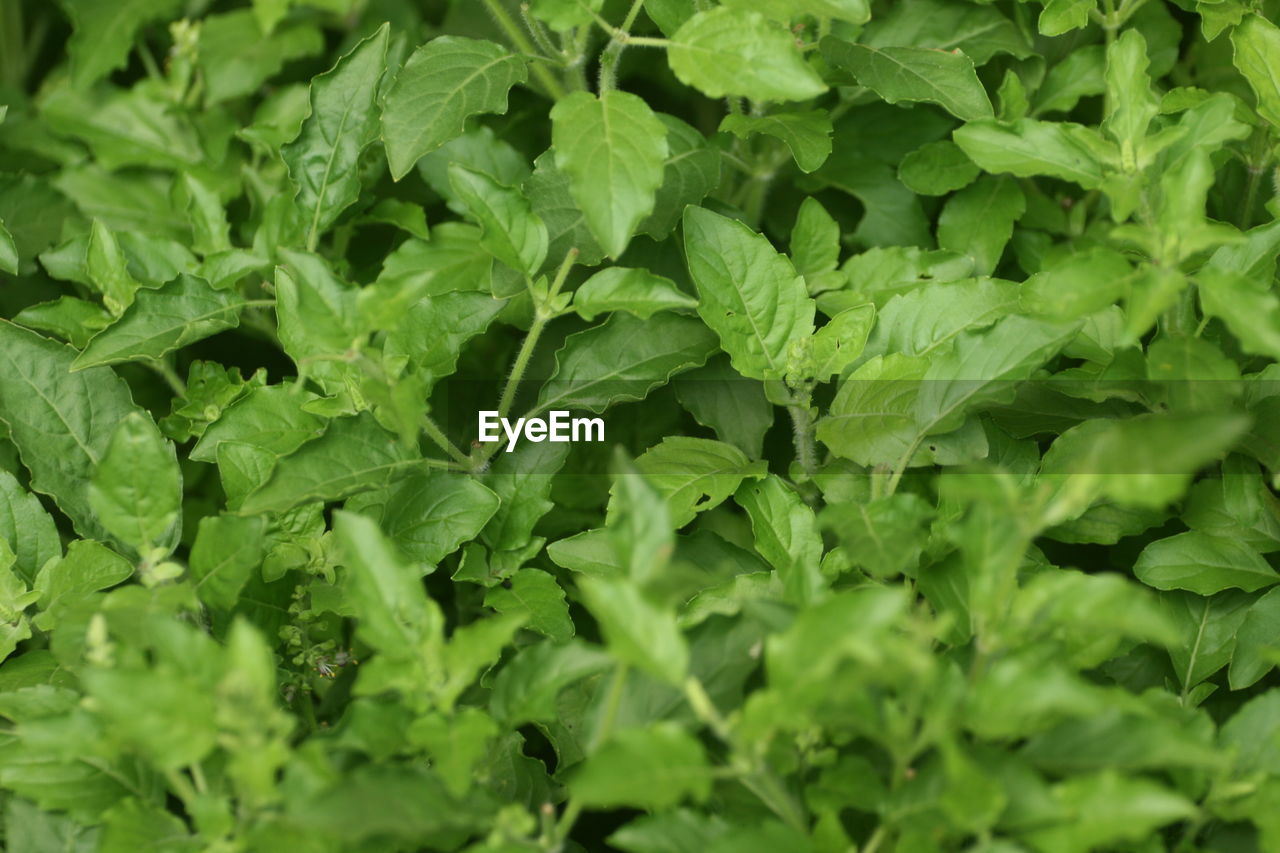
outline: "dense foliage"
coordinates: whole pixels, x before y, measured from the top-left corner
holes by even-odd
[[[0,552],[0,812],[8,851],[626,851],[630,853],[1280,851],[1280,385],[1279,205],[1273,201],[1280,125],[1280,37],[1274,0],[531,0],[4,0],[0,14]],[[604,420],[605,442],[476,442],[480,410],[515,419],[561,410]]]

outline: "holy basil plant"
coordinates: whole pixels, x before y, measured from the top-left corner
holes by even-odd
[[[12,853],[387,853],[391,851],[699,853],[1036,853],[1280,851],[1280,199],[1280,1],[1246,0],[6,0],[0,13],[0,833]]]

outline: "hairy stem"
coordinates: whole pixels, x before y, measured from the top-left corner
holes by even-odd
[[[528,2],[521,2],[520,7],[520,14],[526,28],[542,52],[549,57],[554,56],[560,53],[552,44],[546,29],[541,22],[531,16]]]
[[[498,26],[518,51],[527,54],[537,54],[538,52],[533,43],[511,16],[500,0],[482,0],[485,7]],[[553,100],[558,100],[566,94],[563,86],[545,66],[535,62],[531,67],[534,76]]]
[[[552,306],[578,257],[580,251],[573,247],[567,253],[546,296],[542,299],[534,298],[535,307],[533,320],[518,352],[499,401],[498,418],[504,418],[508,416],[525,373],[541,336],[547,324],[557,316]],[[471,458],[473,470],[479,470],[497,451],[501,442],[492,442],[486,449],[477,451]]]
[[[814,424],[811,412],[811,395],[807,393],[787,407],[793,423],[793,440],[797,455],[797,459],[809,479],[816,473],[818,463],[814,439]]]
[[[471,461],[470,457],[460,451],[430,415],[424,414],[422,420],[422,430],[430,440],[457,462],[462,465],[470,467]]]
[[[186,384],[169,363],[162,359],[144,362],[150,369],[162,378],[174,393],[180,397],[185,397],[187,390]]]

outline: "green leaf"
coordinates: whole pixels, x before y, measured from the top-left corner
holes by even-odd
[[[1023,59],[1032,54],[1031,46],[1019,28],[996,7],[947,2],[943,0],[902,0],[891,7],[864,30],[862,40],[875,47],[908,46],[949,51],[959,49],[978,66],[985,65],[995,54],[1006,54]]]
[[[671,69],[680,81],[714,98],[735,94],[763,101],[798,101],[816,97],[827,90],[826,84],[804,60],[786,29],[768,20],[757,12],[726,7],[694,13],[673,35],[667,53]]]
[[[647,729],[627,729],[611,738],[577,770],[569,782],[572,795],[587,807],[612,808],[624,806],[660,811],[671,807],[686,799],[702,802],[711,794],[712,775],[703,746],[697,739],[674,722],[660,722]]]
[[[555,505],[549,498],[554,476],[564,464],[568,449],[568,444],[546,442],[538,443],[524,442],[509,453],[500,453],[483,479],[484,484],[498,496],[501,502],[497,511],[481,533],[481,539],[495,552],[523,549],[535,542],[540,550],[542,540],[533,538],[532,533],[536,524]]]
[[[960,426],[965,414],[980,405],[1012,397],[1013,383],[1027,378],[1040,366],[1059,351],[1076,333],[1078,326],[1035,321],[1015,315],[1002,320],[988,332],[962,334],[949,352],[933,361],[925,373],[916,408],[917,421],[923,434],[947,432]]]
[[[373,521],[360,515],[340,511],[335,514],[334,535],[346,559],[347,573],[343,587],[358,621],[358,633],[373,648],[391,658],[417,657],[442,645],[443,617],[435,603],[425,593],[417,567],[400,559]]]
[[[83,349],[92,337],[112,323],[115,318],[105,309],[95,302],[64,296],[54,300],[33,305],[18,313],[13,319],[15,323],[38,331],[50,333],[66,340],[79,349]]]
[[[1193,818],[1198,814],[1195,805],[1181,795],[1156,782],[1143,778],[1125,776],[1111,769],[1096,774],[1075,776],[1056,785],[1052,791],[1052,802],[1061,815],[1055,825],[1025,833],[1027,840],[1040,849],[1085,850],[1111,846],[1124,840],[1135,841],[1151,837],[1162,825]],[[1079,815],[1089,815],[1088,820],[1080,820]]]
[[[861,356],[875,322],[876,312],[872,303],[846,309],[837,314],[813,336],[812,357],[815,368],[812,372],[812,378],[821,383],[843,373],[846,368]]]
[[[1064,320],[1087,316],[1114,304],[1123,295],[1124,285],[1132,270],[1123,254],[1107,247],[1099,246],[1066,256],[1029,278],[1023,283],[1019,297],[1021,308],[1029,314]]]
[[[1254,685],[1280,662],[1280,590],[1271,590],[1251,605],[1236,635],[1236,641],[1229,668],[1229,682],[1232,690],[1240,690]]]
[[[71,19],[74,31],[68,49],[72,59],[72,79],[77,87],[86,88],[111,72],[124,65],[139,29],[148,24],[174,15],[181,7],[180,0],[125,0],[106,6],[94,0],[61,0],[61,4]]]
[[[1191,531],[1155,541],[1146,546],[1134,564],[1134,574],[1147,585],[1163,590],[1182,589],[1205,595],[1211,595],[1224,589],[1237,588],[1249,592],[1280,582],[1280,577],[1262,556],[1243,543],[1197,531]]]
[[[606,531],[619,565],[626,576],[642,586],[651,584],[669,564],[675,549],[673,526],[665,500],[637,469],[624,450],[616,447],[613,462],[610,514]]]
[[[484,605],[502,613],[524,614],[526,627],[543,635],[558,643],[566,642],[574,636],[574,626],[569,614],[564,591],[550,573],[537,569],[521,569],[501,585],[491,588],[485,596]]]
[[[0,221],[0,272],[6,272],[14,275],[18,274],[20,260],[16,244],[12,235],[7,229],[2,221]]]
[[[533,16],[546,23],[553,31],[560,32],[580,26],[593,24],[595,15],[599,13],[603,5],[603,0],[534,0],[529,7]]]
[[[839,262],[840,250],[840,226],[817,199],[811,196],[805,198],[800,207],[789,239],[790,256],[797,271],[806,277],[810,293],[816,292],[815,281],[809,281],[810,277],[817,279],[824,274],[834,271]]]
[[[1051,112],[1070,112],[1083,97],[1102,94],[1106,91],[1105,72],[1105,48],[1100,45],[1092,45],[1074,51],[1052,67],[1037,91],[1032,104],[1034,113],[1041,114]],[[1010,118],[1021,118],[1025,116],[1019,115]]]
[[[70,372],[76,351],[7,322],[0,322],[0,415],[31,474],[31,489],[52,497],[59,508],[71,519],[77,531],[89,538],[106,538],[107,532],[89,506],[88,487],[91,473],[107,451],[115,425],[132,413],[140,411],[132,401],[127,385],[106,367]]]
[[[642,319],[648,319],[659,311],[697,308],[697,300],[681,291],[671,280],[642,268],[610,267],[595,274],[580,286],[574,294],[573,309],[588,322],[601,313],[623,311]]]
[[[816,435],[833,453],[866,466],[896,462],[906,451],[915,436],[915,405],[928,364],[926,359],[896,353],[872,358],[848,375],[841,384],[826,416],[817,423]]]
[[[223,442],[232,441],[255,446],[277,456],[286,456],[322,433],[325,423],[323,419],[304,410],[303,405],[317,399],[314,395],[285,385],[256,387],[222,411],[219,417],[210,424],[188,455],[193,461],[216,462],[218,446]]]
[[[485,331],[506,304],[487,293],[453,292],[420,300],[406,312],[401,323],[387,335],[384,347],[384,357],[393,362],[403,360],[433,380],[449,376],[454,372],[466,342]]]
[[[939,246],[973,258],[975,272],[980,275],[988,275],[994,272],[1012,235],[1014,223],[1026,210],[1025,196],[1014,180],[985,176],[948,199],[939,217],[937,232]]]
[[[548,236],[545,224],[531,209],[529,203],[518,190],[504,186],[488,175],[454,164],[449,169],[450,185],[482,227],[481,245],[501,261],[513,269],[531,276],[539,270],[547,256]]]
[[[832,18],[855,24],[866,23],[870,16],[870,10],[868,0],[727,0],[725,6],[753,10],[783,23],[789,23],[794,19],[804,16],[812,16],[816,18]]]
[[[347,509],[375,517],[388,538],[413,560],[432,567],[478,534],[498,510],[500,501],[495,493],[470,477],[445,471],[423,471],[412,473],[383,493],[373,493],[348,501]]]
[[[552,722],[557,718],[556,696],[569,685],[609,669],[612,659],[602,651],[575,640],[565,644],[539,643],[520,650],[511,661],[505,664],[494,679],[490,707],[494,717],[514,726],[527,722]]]
[[[677,528],[684,526],[699,513],[713,508],[733,494],[746,478],[759,479],[766,474],[764,462],[752,462],[737,448],[712,440],[682,436],[670,436],[635,459],[635,466],[667,501],[672,523]],[[610,501],[610,516],[614,511],[616,501]]]
[[[0,536],[7,544],[14,557],[14,570],[24,581],[32,582],[46,562],[61,555],[62,547],[54,521],[35,496],[26,491],[8,471],[0,471]]]
[[[997,279],[979,278],[928,284],[892,297],[879,312],[876,326],[867,348],[868,353],[878,355],[890,353],[925,356],[948,345],[962,332],[989,326],[1017,308],[1019,288],[1013,283]]]
[[[252,573],[259,569],[265,555],[264,522],[260,517],[242,517],[229,515],[207,516],[201,520],[189,557],[189,568],[195,592],[203,602],[212,607],[228,611],[234,608],[244,587],[249,581]]]
[[[1009,123],[1001,123],[989,120],[969,123],[953,132],[953,139],[970,159],[985,171],[1027,177],[1042,175],[1074,182],[1086,189],[1095,189],[1101,185],[1103,177],[1102,166],[1088,141],[1089,131],[1081,126],[1068,123],[1048,123],[1025,118]]]
[[[242,513],[282,512],[310,501],[339,499],[358,492],[384,486],[423,463],[416,450],[407,448],[380,426],[370,414],[363,413],[354,417],[338,418],[331,421],[322,436],[301,446],[298,450],[280,460],[265,483],[246,498],[241,508]]]
[[[578,262],[585,266],[597,265],[606,257],[586,223],[584,215],[571,192],[569,176],[555,165],[555,150],[547,150],[534,161],[535,169],[522,186],[522,191],[529,200],[533,210],[546,224],[549,237],[548,255],[553,258],[563,258],[570,248],[579,249]]]
[[[677,624],[674,612],[653,603],[633,581],[620,578],[579,577],[578,584],[584,605],[599,624],[610,651],[616,659],[627,663],[665,683],[678,686],[682,683],[689,665],[688,645]]]
[[[1241,705],[1232,717],[1223,724],[1219,733],[1221,742],[1235,759],[1236,769],[1245,774],[1262,773],[1273,774],[1280,763],[1280,752],[1276,748],[1276,737],[1280,729],[1280,705],[1277,701],[1279,695],[1271,690],[1250,699]]]
[[[699,315],[718,336],[739,374],[756,379],[780,378],[785,373],[788,350],[793,341],[812,335],[815,304],[807,295],[803,277],[797,276],[790,261],[774,249],[767,239],[739,222],[701,208],[688,208],[684,217],[685,246],[688,268],[700,294]]]
[[[105,451],[93,470],[88,487],[88,502],[103,527],[113,536],[145,556],[154,547],[163,548],[166,556],[176,546],[181,530],[182,478],[173,444],[163,437],[148,414],[134,412],[123,418],[113,432]]]
[[[385,25],[357,45],[330,70],[316,77],[311,84],[311,111],[298,137],[282,148],[281,152],[298,191],[296,203],[305,223],[307,247],[314,250],[321,235],[331,227],[341,213],[357,199],[361,185],[359,156],[377,135],[377,95],[385,68],[390,26]]]
[[[140,284],[130,274],[127,260],[111,230],[99,220],[94,219],[86,253],[85,268],[89,279],[96,290],[103,295],[104,304],[115,315],[121,314],[131,303]]]
[[[939,196],[966,187],[979,175],[979,169],[953,141],[939,140],[922,146],[904,157],[898,168],[898,179],[912,191],[922,195]]]
[[[129,361],[150,359],[157,360],[175,350],[239,325],[239,311],[245,301],[233,291],[216,290],[202,279],[184,274],[160,289],[142,289],[117,321],[93,337],[73,365],[74,370]]]
[[[261,25],[254,10],[241,10],[206,17],[201,24],[199,39],[199,63],[206,89],[206,103],[215,104],[252,94],[284,68],[287,63],[320,53],[325,45],[322,33],[314,26],[301,24],[278,29]]]
[[[1101,128],[1121,145],[1121,162],[1133,162],[1146,136],[1151,120],[1159,113],[1159,105],[1151,90],[1151,83],[1147,70],[1149,66],[1146,41],[1137,29],[1128,29],[1108,48],[1106,70],[1107,92],[1109,93],[1107,114]]]
[[[316,359],[345,353],[358,337],[355,291],[337,278],[325,262],[315,255],[298,252],[285,252],[282,259],[287,263],[276,270],[276,311],[280,344],[302,372]],[[325,364],[312,367],[313,374]]]
[[[1060,483],[1059,501],[1065,518],[1084,509],[1095,499],[1103,496],[1123,505],[1158,508],[1181,496],[1192,474],[1202,466],[1224,454],[1248,430],[1248,418],[1228,413],[1200,413],[1192,414],[1148,414],[1120,420],[1089,420],[1061,434],[1046,452],[1041,465],[1041,475]]]
[[[825,111],[816,110],[802,113],[777,113],[760,116],[737,114],[729,114],[720,122],[719,131],[732,133],[741,140],[745,140],[756,134],[768,135],[780,140],[786,144],[802,172],[812,172],[821,167],[831,152],[832,123]]]
[[[578,91],[559,101],[551,111],[552,137],[556,166],[569,176],[571,194],[583,213],[587,227],[608,256],[616,258],[623,253],[641,222],[654,211],[655,195],[663,181],[664,165],[668,155],[667,128],[640,97],[612,89],[598,98]]]
[[[990,100],[975,72],[973,60],[958,50],[948,51],[918,47],[876,47],[828,37],[821,42],[822,53],[829,62],[852,73],[861,85],[871,89],[890,103],[907,102],[927,102],[937,104],[962,120],[969,121],[991,118],[994,114]]]
[[[734,497],[735,501],[746,510],[751,520],[756,549],[775,568],[790,601],[800,607],[819,600],[828,585],[818,568],[821,561],[823,546],[813,511],[803,502],[797,493],[776,476],[771,475],[763,479],[745,483],[739,488]]]
[[[1235,66],[1248,81],[1256,96],[1258,115],[1275,125],[1280,126],[1280,29],[1273,23],[1260,15],[1250,14],[1232,31],[1231,38]]]
[[[774,408],[765,395],[763,384],[757,380],[746,378],[734,371],[727,358],[721,356],[709,361],[706,366],[685,373],[673,382],[679,403],[701,424],[714,430],[720,440],[737,447],[753,459],[761,457],[764,436],[774,422]]]
[[[1047,0],[1038,20],[1038,29],[1041,35],[1052,37],[1086,26],[1089,19],[1089,13],[1097,9],[1097,0]]]
[[[720,185],[723,154],[695,128],[685,122],[664,113],[659,113],[658,117],[667,128],[668,155],[664,167],[662,182],[656,194],[653,211],[639,226],[639,231],[658,240],[665,240],[679,223],[686,205],[699,203]],[[579,258],[582,263],[592,263],[585,253]]]
[[[1207,316],[1220,318],[1237,338],[1245,351],[1280,359],[1280,300],[1270,286],[1260,286],[1240,273],[1207,266],[1197,276],[1198,292],[1202,309]]]
[[[544,385],[534,411],[541,412],[557,409],[585,409],[598,413],[618,402],[642,399],[677,373],[702,365],[715,351],[715,338],[701,322],[689,317],[663,313],[644,320],[625,314],[614,314],[606,323],[569,336],[556,356],[556,370]]]

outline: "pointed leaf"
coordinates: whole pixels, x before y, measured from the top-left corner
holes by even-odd
[[[608,256],[616,258],[623,253],[640,223],[654,211],[655,194],[663,179],[664,164],[668,154],[667,129],[641,97],[613,89],[599,98],[578,91],[559,101],[551,111],[553,145],[557,167],[569,175],[571,193],[584,214],[586,224]]]
[[[815,304],[807,295],[803,277],[797,276],[790,260],[776,251],[766,238],[739,222],[701,208],[688,208],[684,216],[686,260],[701,297],[698,313],[720,339],[722,348],[729,353],[734,366],[742,375],[759,379],[780,378],[785,371],[790,342],[812,335]]]
[[[401,69],[387,96],[382,116],[382,133],[393,178],[398,181],[409,173],[419,159],[462,133],[468,116],[484,113],[506,113],[508,92],[513,86],[527,81],[526,61],[493,42],[452,36],[437,37],[415,50]]]
[[[0,418],[9,426],[10,436],[32,476],[32,489],[51,496],[85,538],[106,539],[107,532],[89,506],[88,488],[91,472],[101,459],[111,441],[113,428],[131,413],[140,411],[133,403],[127,385],[108,368],[102,367],[71,373],[76,351],[5,321],[0,321]]]
[[[663,313],[644,320],[625,314],[615,314],[604,324],[570,336],[556,356],[556,370],[543,386],[535,412],[557,409],[584,409],[599,413],[617,402],[642,399],[653,389],[664,384],[675,374],[702,365],[715,350],[715,336],[695,318]]]
[[[137,293],[132,303],[116,322],[93,337],[73,365],[73,369],[80,370],[93,366],[148,359],[158,359],[175,350],[239,325],[239,311],[245,301],[233,291],[216,290],[204,280],[186,274],[158,289],[143,289]]]
[[[726,7],[694,13],[676,32],[668,49],[668,61],[677,78],[711,97],[738,95],[766,101],[796,101],[816,97],[827,90],[827,86],[803,58],[785,27],[769,20],[757,12]]]
[[[281,152],[298,191],[296,204],[302,215],[308,248],[315,248],[319,238],[358,197],[361,185],[359,166],[360,155],[375,138],[377,131],[377,94],[384,73],[390,26],[385,25],[361,42],[329,71],[316,77],[311,84],[311,112],[297,138],[282,148]]]
[[[971,121],[993,117],[991,101],[976,74],[973,61],[960,50],[948,51],[917,47],[885,47],[879,48],[828,37],[821,42],[823,55],[832,63],[851,72],[861,84],[874,91],[891,104],[902,101],[935,103],[962,120]]]

